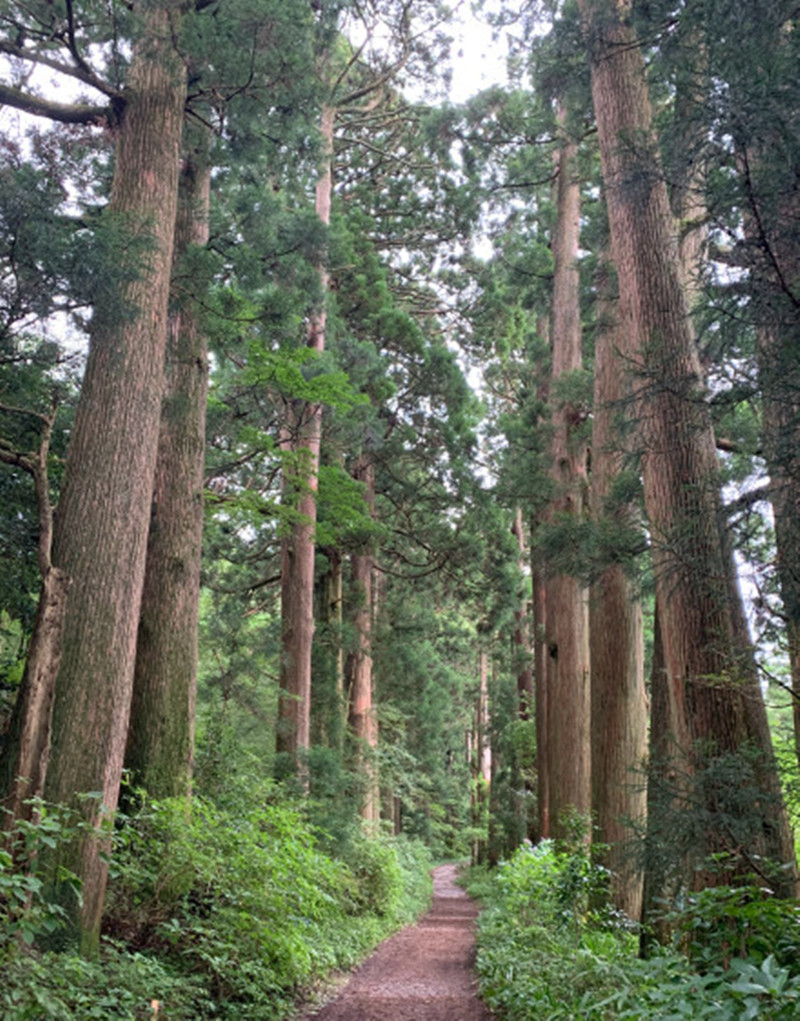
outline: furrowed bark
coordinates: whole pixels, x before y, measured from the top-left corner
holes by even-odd
[[[165,372],[165,385],[148,541],[145,578],[138,629],[133,695],[125,762],[135,784],[143,786],[156,799],[189,793],[193,764],[195,704],[198,655],[198,620],[203,521],[204,460],[208,369],[207,341],[199,319],[192,281],[185,278],[185,260],[192,247],[205,245],[209,234],[210,172],[207,131],[203,129],[195,144],[185,144],[180,177]]]
[[[85,377],[67,459],[66,481],[55,520],[53,561],[72,578],[53,712],[52,750],[45,789],[47,800],[74,803],[77,795],[92,795],[82,804],[86,822],[98,826],[117,805],[131,702],[136,641],[159,430],[170,273],[177,197],[180,142],[186,86],[184,65],[174,48],[180,3],[148,5],[129,71],[128,97],[117,137],[115,171],[108,213],[118,218],[133,241],[131,277],[122,287],[126,316],[96,310]],[[82,950],[91,955],[97,950],[107,872],[103,851],[106,841],[85,834],[49,862],[52,889],[47,894],[61,902],[69,914],[70,934],[79,934]],[[82,884],[82,905],[60,876],[62,866],[79,876]]]

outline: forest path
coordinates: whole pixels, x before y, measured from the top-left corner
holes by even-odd
[[[492,1015],[477,997],[475,979],[472,969],[475,949],[474,924],[479,908],[455,882],[457,865],[442,865],[433,870],[433,901],[431,909],[417,924],[406,928],[380,945],[370,958],[358,969],[337,997],[314,1013],[306,1014],[302,1021],[454,1021],[491,1021]]]

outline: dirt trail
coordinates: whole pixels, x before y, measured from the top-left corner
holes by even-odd
[[[477,997],[472,965],[474,958],[474,921],[479,909],[455,883],[456,866],[446,865],[433,870],[434,896],[431,910],[417,923],[384,942],[354,975],[335,999],[314,1013],[307,1014],[302,1021],[448,1021],[491,1021],[492,1015]]]

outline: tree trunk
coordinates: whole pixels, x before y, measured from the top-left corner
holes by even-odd
[[[547,747],[550,791],[550,827],[555,836],[566,836],[570,814],[587,815],[591,809],[589,725],[590,705],[588,627],[586,591],[580,579],[564,574],[553,574],[547,580],[547,601],[549,732]],[[550,396],[553,403],[553,465],[554,497],[550,512],[551,521],[569,520],[578,521],[583,517],[586,481],[586,450],[576,438],[577,411],[568,401],[558,399],[558,380],[582,366],[579,305],[579,276],[577,262],[579,233],[580,195],[576,164],[577,144],[565,137],[559,151],[558,170],[557,220],[553,237],[554,271],[552,328],[553,363]]]
[[[800,767],[800,359],[797,348],[797,333],[784,328],[771,316],[757,327],[757,343],[764,437],[764,452],[771,481],[770,496],[774,518],[778,579],[783,606],[791,681],[795,756]]]
[[[548,674],[549,666],[546,587],[546,568],[541,552],[532,545],[531,555],[534,685],[536,750],[536,780],[538,839],[548,839],[551,835],[549,754],[548,749],[550,727]],[[537,335],[549,347],[549,318],[541,315],[537,320]],[[544,380],[540,385],[538,396],[544,406],[547,402],[548,383]],[[533,516],[530,522],[530,529],[532,536],[541,522],[538,517]]]
[[[472,820],[474,832],[472,846],[472,864],[483,863],[487,850],[487,841],[482,834],[487,827],[492,771],[492,762],[489,721],[488,674],[489,667],[487,650],[481,648],[478,655],[479,686],[475,703],[472,741],[471,748],[473,789],[472,796]]]
[[[50,751],[52,708],[56,678],[60,662],[64,624],[70,580],[67,574],[51,563],[53,516],[50,499],[47,464],[52,428],[56,411],[44,419],[39,451],[32,456],[17,455],[2,459],[23,468],[32,475],[36,497],[39,523],[38,555],[41,583],[37,614],[30,642],[20,689],[8,727],[0,746],[0,791],[2,795],[0,829],[9,830],[17,820],[29,820],[35,815],[31,799],[42,797]]]
[[[281,693],[277,734],[277,752],[288,757],[293,768],[297,769],[310,741],[311,658],[314,629],[313,600],[316,505],[322,422],[322,407],[297,401],[290,408],[282,442],[289,459],[284,470],[284,497],[296,510],[295,519],[282,543],[281,580],[281,644],[280,685]],[[324,225],[329,225],[333,183],[333,138],[335,109],[327,105],[322,112],[321,130],[324,164],[316,188],[316,214]],[[325,300],[328,287],[328,272],[324,265],[319,266],[321,305],[309,317],[307,345],[320,353],[325,347],[326,315]]]
[[[752,291],[751,307],[755,319],[758,378],[762,396],[763,452],[770,478],[770,497],[774,518],[777,574],[783,608],[792,693],[795,754],[800,765],[800,357],[797,340],[800,321],[797,269],[800,252],[796,228],[800,211],[800,197],[793,183],[777,185],[774,177],[785,162],[784,142],[768,131],[757,135],[758,149],[743,152],[740,159],[741,174],[744,178],[748,204],[745,216],[745,234]],[[775,47],[784,43],[775,38]]]
[[[640,917],[643,876],[630,822],[641,823],[646,815],[646,785],[643,772],[647,749],[647,713],[644,671],[642,608],[637,585],[619,563],[606,567],[590,589],[592,800],[597,842],[609,846],[601,861],[611,871],[611,897],[614,905],[635,920]],[[624,400],[627,369],[619,350],[629,347],[621,340],[616,301],[611,295],[610,266],[602,261],[598,282],[591,487],[592,517],[599,528],[606,522],[624,527],[636,525],[636,505],[610,505],[615,481],[624,466],[625,437],[618,426]]]
[[[157,799],[189,793],[193,763],[195,702],[198,658],[198,620],[203,521],[204,457],[208,370],[207,339],[199,322],[195,282],[187,278],[186,256],[193,247],[207,244],[210,192],[209,137],[203,127],[195,145],[186,144],[181,170],[173,259],[172,304],[169,317],[165,372],[166,377],[137,644],[132,708],[125,763],[134,781]]]
[[[353,619],[354,637],[354,649],[348,658],[346,671],[349,689],[349,721],[351,733],[356,743],[356,755],[357,767],[364,784],[364,795],[361,807],[361,816],[371,831],[377,833],[380,820],[380,788],[375,757],[378,741],[377,722],[372,695],[372,627],[374,558],[370,548],[352,555],[352,581],[356,603]],[[363,455],[358,459],[352,476],[365,484],[365,499],[370,512],[374,515],[375,499],[374,465],[368,456]]]
[[[527,720],[532,717],[534,705],[534,681],[532,663],[532,654],[527,601],[523,590],[519,604],[514,612],[514,621],[513,648],[517,681],[518,709],[520,719]],[[512,532],[517,541],[519,553],[519,567],[523,571],[525,560],[525,541],[523,532],[522,511],[518,506],[515,511]]]
[[[531,610],[524,588],[520,595],[520,604],[514,611],[515,624],[512,639],[512,651],[517,681],[517,711],[521,721],[535,720],[534,673],[534,654],[532,646],[530,614]],[[532,782],[533,749],[515,747],[511,768],[514,775],[515,810],[521,835],[533,841],[537,836],[537,822],[531,810],[534,794]],[[524,576],[526,550],[521,507],[517,507],[511,529],[517,541],[519,556],[518,562],[520,573]],[[493,753],[493,765],[496,770],[497,764]]]
[[[68,456],[65,486],[55,518],[53,561],[72,578],[53,712],[52,748],[45,790],[48,801],[69,802],[81,793],[98,792],[101,799],[84,802],[86,819],[98,825],[117,805],[132,693],[136,641],[159,430],[170,273],[177,198],[181,130],[185,93],[185,68],[174,48],[180,3],[148,6],[129,72],[126,104],[119,127],[109,215],[116,216],[134,241],[132,278],[124,286],[125,316],[96,309],[86,371]],[[96,952],[107,873],[103,841],[88,836],[77,840],[52,863],[53,889],[48,893],[62,902],[87,954]],[[82,906],[58,874],[61,865],[76,873],[82,881]]]
[[[312,741],[342,752],[347,719],[347,713],[344,678],[343,617],[343,560],[341,551],[333,546],[321,550],[327,563],[326,570],[318,573],[315,598],[317,627],[312,653],[312,670],[316,686],[311,715]]]
[[[793,852],[756,671],[741,630],[743,616],[722,525],[714,435],[675,248],[670,208],[653,133],[643,58],[634,33],[624,19],[629,5],[608,0],[580,0],[592,67],[592,85],[614,258],[618,272],[623,333],[635,346],[626,354],[637,371],[635,402],[664,661],[668,731],[673,750],[671,767],[677,776],[686,777],[705,821],[689,807],[676,816],[673,848],[676,864],[687,885],[725,882],[732,875],[721,870],[714,877],[695,868],[711,854],[726,852],[737,855],[742,873],[763,870],[757,855],[771,862],[794,865]],[[748,834],[730,841],[710,771],[740,758],[745,745],[754,751],[753,778],[725,795],[749,801]],[[793,869],[769,877],[778,893],[789,893],[796,889]]]
[[[534,683],[536,750],[536,782],[538,839],[547,839],[551,836],[550,827],[550,795],[548,742],[549,738],[548,656],[546,634],[546,589],[542,565],[538,562],[540,558],[535,555],[532,573],[532,595],[534,630]]]

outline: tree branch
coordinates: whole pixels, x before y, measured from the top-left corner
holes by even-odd
[[[113,108],[111,104],[104,106],[97,106],[62,104],[31,95],[18,89],[0,84],[0,106],[6,105],[33,115],[68,124],[92,124],[97,125],[110,122],[113,118]]]
[[[93,88],[114,100],[122,100],[122,93],[113,88],[95,74],[91,69],[77,54],[73,54],[78,66],[73,66],[54,59],[45,55],[12,43],[7,40],[0,40],[0,52],[27,62],[50,68],[58,73],[75,79]]]

